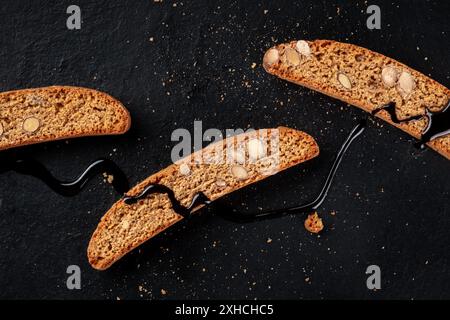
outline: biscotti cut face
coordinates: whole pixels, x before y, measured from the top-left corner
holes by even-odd
[[[129,129],[131,121],[128,111],[119,101],[104,93],[92,89],[64,86],[53,86],[40,88],[12,91],[0,93],[0,150],[26,145],[49,141],[83,136],[121,134]]]
[[[285,127],[280,127],[276,129],[262,129],[233,136],[209,145],[205,148],[194,153],[176,162],[165,169],[151,176],[133,188],[127,193],[127,197],[139,195],[150,185],[157,184],[172,189],[177,201],[184,207],[188,207],[195,195],[201,192],[212,201],[243,187],[261,180],[280,171],[315,157],[319,154],[319,147],[313,138],[306,133]],[[109,211],[102,218],[90,241],[87,254],[90,264],[95,268],[101,270],[109,267],[124,255],[144,242],[182,219],[183,215],[174,210],[173,204],[167,194],[161,193],[156,193],[149,195],[133,204],[128,204],[122,199],[115,203]],[[199,209],[201,205],[193,210]]]
[[[350,44],[327,40],[305,41],[301,40],[277,45],[269,49],[263,59],[263,66],[267,72],[289,81],[323,93],[372,113],[420,140],[430,121],[424,116],[427,112],[438,113],[444,110],[450,99],[450,90],[428,77],[395,60],[367,49]],[[450,160],[450,135],[446,134],[431,140],[426,144]],[[392,119],[388,111],[377,109],[389,104],[395,105],[395,114],[398,119]],[[446,129],[450,129],[450,125]]]

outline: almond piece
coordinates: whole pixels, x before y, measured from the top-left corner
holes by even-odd
[[[215,182],[216,186],[220,187],[221,188],[225,187],[227,184],[225,180],[219,178],[219,180],[218,178]]]
[[[265,156],[266,152],[264,144],[260,139],[255,138],[248,141],[247,145],[249,154],[249,158],[252,160],[257,160]]]
[[[403,71],[400,76],[398,80],[398,84],[397,89],[404,99],[408,97],[412,92],[416,86],[415,81],[411,74],[409,72]]]
[[[180,174],[186,176],[184,175],[188,175],[190,173],[190,169],[188,165],[184,163],[180,165],[179,170]]]
[[[382,81],[386,87],[390,88],[394,86],[397,82],[399,77],[399,73],[398,72],[394,67],[387,66],[382,69],[381,77]]]
[[[286,48],[284,53],[282,57],[283,61],[287,64],[291,66],[296,66],[300,64],[300,59],[299,55],[296,50],[295,50],[291,48]]]
[[[235,165],[231,167],[231,172],[234,177],[238,180],[244,180],[248,178],[248,174],[247,170],[243,167],[239,165]]]
[[[341,72],[339,72],[337,76],[337,78],[340,83],[345,89],[350,90],[352,87],[351,81],[350,81],[349,77],[345,74]]]
[[[233,161],[239,164],[244,164],[245,162],[245,155],[242,151],[238,150],[231,150],[231,154]]]
[[[2,136],[4,132],[3,126],[1,122],[0,123],[0,136]]]
[[[304,40],[300,40],[296,42],[296,47],[295,47],[298,53],[306,57],[310,57],[311,53],[311,50],[308,43]]]
[[[277,49],[273,48],[270,48],[265,54],[263,60],[263,64],[267,66],[270,66],[278,62],[279,60],[279,53]]]
[[[24,120],[22,126],[23,130],[27,132],[32,133],[38,130],[40,126],[40,122],[38,118],[31,116],[33,117],[29,117]]]

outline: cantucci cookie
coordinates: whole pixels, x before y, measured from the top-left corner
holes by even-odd
[[[358,107],[375,115],[410,134],[441,154],[450,160],[450,90],[426,76],[393,59],[367,49],[350,44],[327,40],[305,41],[301,40],[277,45],[269,49],[265,54],[263,60],[263,66],[267,72],[289,81],[323,93]]]
[[[198,209],[205,203],[196,203],[200,195],[212,201],[243,187],[261,180],[280,171],[313,158],[319,154],[319,147],[313,138],[306,133],[285,127],[274,129],[262,129],[230,137],[212,144],[176,162],[165,169],[149,177],[133,188],[106,213],[101,220],[90,241],[87,253],[90,264],[99,271],[109,267],[127,253],[180,220],[185,216]]]
[[[0,93],[0,150],[26,145],[62,139],[84,136],[98,135],[121,134],[129,129],[131,122],[129,112],[119,101],[104,93],[92,89],[64,86],[54,86],[41,88],[12,91]]]

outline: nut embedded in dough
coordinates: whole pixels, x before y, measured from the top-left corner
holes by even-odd
[[[25,119],[22,126],[24,131],[31,133],[32,133],[38,130],[40,126],[40,120],[37,118],[32,116]]]
[[[270,48],[265,54],[263,60],[263,64],[266,66],[271,66],[278,62],[279,60],[279,53],[277,49],[273,48]]]

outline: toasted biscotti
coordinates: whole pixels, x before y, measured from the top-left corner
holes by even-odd
[[[314,139],[306,133],[285,127],[280,127],[276,129],[262,129],[233,136],[214,143],[176,162],[165,169],[149,177],[128,192],[127,196],[137,196],[148,186],[152,184],[158,184],[169,188],[173,191],[176,198],[183,207],[188,207],[196,193],[201,192],[212,201],[222,196],[263,179],[268,176],[315,157],[319,154],[319,148]],[[163,193],[156,193],[148,196],[134,204],[128,204],[122,199],[115,203],[109,211],[102,218],[90,241],[87,253],[90,264],[96,269],[103,270],[109,267],[127,253],[141,244],[182,219],[184,217],[175,211],[169,197]],[[193,211],[200,209],[200,204]]]
[[[96,135],[122,134],[129,129],[131,122],[129,112],[119,101],[104,93],[95,90],[77,87],[63,86],[53,86],[40,88],[12,91],[0,93],[0,150],[26,145],[49,141],[76,137]]]
[[[450,90],[437,82],[399,62],[383,55],[355,45],[326,40],[305,41],[301,40],[277,45],[269,49],[265,54],[263,60],[263,66],[267,72],[286,80],[312,89],[341,100],[369,112],[374,112],[376,109],[394,101],[396,107],[395,111],[400,123],[394,123],[386,110],[378,111],[375,115],[419,139],[429,122],[425,117],[409,121],[401,121],[413,117],[425,114],[427,109],[433,112],[443,111],[450,98]],[[431,140],[426,144],[450,160],[450,135],[445,135]]]

